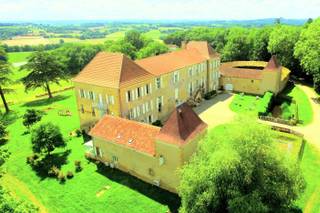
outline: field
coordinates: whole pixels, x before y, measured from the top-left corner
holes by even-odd
[[[4,179],[5,187],[11,191],[19,198],[27,199],[40,206],[45,210],[49,212],[101,212],[102,208],[105,212],[165,212],[170,208],[173,212],[179,207],[179,199],[173,194],[166,192],[123,173],[115,170],[105,169],[98,169],[94,163],[89,163],[84,157],[83,139],[80,137],[70,136],[70,132],[72,132],[79,127],[79,120],[75,102],[74,91],[67,91],[55,97],[53,100],[43,99],[12,106],[14,112],[6,119],[10,124],[8,128],[10,135],[10,140],[5,146],[12,154],[5,166],[7,173]],[[45,111],[48,114],[43,117],[43,122],[50,121],[60,126],[64,136],[67,140],[67,148],[59,150],[54,154],[67,163],[61,167],[63,172],[71,171],[74,172],[74,160],[80,160],[84,168],[80,173],[74,173],[75,177],[64,184],[60,184],[56,179],[48,178],[36,174],[26,162],[26,158],[31,155],[30,134],[24,134],[26,129],[22,124],[21,116],[27,108],[33,108]],[[72,112],[72,116],[68,117],[63,117],[58,115],[59,110],[65,110],[67,109]]]
[[[62,40],[66,43],[74,43],[95,44],[103,44],[105,41],[110,40],[118,40],[124,37],[126,31],[117,31],[119,32],[115,32],[108,35],[104,38],[92,39],[87,39],[83,40],[76,38],[58,38],[60,37],[52,38],[46,38],[39,36],[18,36],[8,40],[2,40],[1,43],[6,44],[10,46],[39,45],[53,44],[57,44]],[[155,40],[161,41],[159,37],[163,34],[158,30],[152,30],[143,34],[148,38]]]

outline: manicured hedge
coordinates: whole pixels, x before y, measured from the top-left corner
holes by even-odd
[[[267,115],[269,111],[271,106],[272,106],[272,102],[274,94],[271,92],[266,92],[259,103],[258,108],[258,115],[261,116],[265,116]]]

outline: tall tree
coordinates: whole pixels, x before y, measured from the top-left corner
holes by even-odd
[[[44,88],[47,92],[49,98],[52,98],[52,93],[49,84],[54,83],[59,84],[60,79],[66,79],[65,68],[56,56],[47,52],[43,51],[39,51],[32,54],[28,60],[27,64],[21,67],[21,69],[25,69],[31,72],[25,77],[21,79],[25,87],[26,91],[40,87]]]
[[[296,44],[295,47],[294,53],[296,57],[300,60],[300,63],[304,70],[305,71],[309,74],[313,76],[314,83],[315,87],[320,88],[320,18],[319,18],[308,24],[307,28],[303,29],[299,40]]]
[[[112,42],[114,41],[109,41],[105,42],[105,46],[104,49],[111,52],[119,52],[124,54],[132,59],[136,59],[136,53],[137,49],[130,43],[125,41],[126,40],[118,40],[120,41]]]
[[[138,50],[140,50],[144,45],[143,39],[140,32],[139,32],[135,30],[131,30],[125,33],[124,41],[131,44],[133,46]]]
[[[248,40],[250,48],[249,49],[249,60],[260,61],[266,61],[270,59],[271,55],[268,51],[267,47],[268,47],[269,38],[271,30],[271,28],[269,27],[265,27],[261,28],[256,28],[250,29],[250,31],[248,35]]]
[[[285,66],[292,70],[293,72],[297,72],[299,69],[299,62],[294,56],[294,47],[299,38],[301,30],[301,27],[292,26],[278,25],[271,31],[269,41],[268,48],[269,52],[274,55],[277,55],[277,57],[283,66]]]
[[[10,72],[11,74],[10,66],[9,64],[7,55],[4,49],[0,47],[0,95],[4,106],[7,113],[10,111],[9,108],[8,104],[5,97],[5,93],[11,92],[12,90],[8,88],[3,87],[7,85],[11,82],[9,78]]]
[[[248,60],[249,50],[249,45],[247,37],[248,30],[243,28],[237,27],[236,28],[232,28],[230,29],[226,39],[227,41],[226,45],[224,47],[222,54],[222,60],[225,61],[244,60]]]
[[[252,121],[240,120],[224,129],[224,135],[213,132],[209,133],[207,139],[201,143],[198,151],[189,164],[182,169],[179,193],[182,199],[182,212],[196,213],[217,212],[289,212],[298,196],[304,189],[305,183],[297,163],[297,159],[292,159],[277,147],[275,146],[275,142],[270,128],[263,126]]]

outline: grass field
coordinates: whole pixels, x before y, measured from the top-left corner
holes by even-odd
[[[5,186],[18,197],[26,199],[45,208],[49,212],[102,212],[144,212],[165,212],[170,208],[173,212],[179,207],[179,199],[174,195],[159,189],[121,172],[109,169],[104,169],[98,170],[94,163],[89,163],[84,157],[83,139],[68,135],[80,126],[76,106],[74,91],[68,91],[57,96],[52,100],[44,99],[13,106],[14,111],[7,119],[10,124],[8,128],[10,135],[10,140],[5,146],[12,154],[5,166],[8,175],[4,177]],[[56,179],[42,177],[37,175],[26,162],[26,157],[32,154],[30,140],[30,135],[24,135],[25,128],[22,124],[22,115],[27,108],[33,108],[45,111],[48,114],[43,117],[43,122],[50,121],[60,126],[64,136],[68,140],[66,149],[57,150],[56,154],[63,158],[67,156],[66,164],[62,166],[62,170],[65,174],[69,170],[74,172],[74,160],[80,160],[84,168],[80,173],[74,173],[75,177],[64,184],[60,184]],[[72,117],[62,117],[58,115],[58,111],[69,109],[72,113]]]
[[[17,65],[22,64],[27,61],[27,57],[32,53],[30,52],[20,52],[18,53],[9,53],[9,60],[12,65],[12,73],[10,77],[14,82],[14,83],[7,87],[14,90],[12,91],[14,92],[6,94],[6,99],[9,105],[17,104],[29,101],[35,100],[37,95],[41,94],[45,95],[46,91],[42,88],[38,88],[34,90],[26,92],[25,91],[24,85],[19,80],[28,74],[28,72],[24,70],[19,71],[20,67],[18,66],[14,66]],[[69,88],[73,86],[72,82],[68,81],[62,81],[61,80],[60,85],[52,84],[50,89],[54,92],[62,89]],[[0,110],[2,105],[2,104],[2,100],[0,103]]]
[[[313,113],[311,105],[309,100],[307,96],[302,90],[297,87],[295,87],[291,89],[283,92],[285,93],[285,94],[295,99],[298,106],[299,121],[300,120],[302,121],[302,125],[306,125],[311,123],[313,118]]]
[[[261,101],[261,96],[260,98],[256,98],[256,96],[249,95],[245,95],[235,94],[233,99],[230,105],[230,109],[234,112],[244,114],[242,113],[248,114],[257,115],[258,111],[258,106]]]

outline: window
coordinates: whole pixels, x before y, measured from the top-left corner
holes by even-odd
[[[190,77],[191,75],[192,77],[192,68],[189,68],[188,72]]]
[[[159,158],[159,165],[162,166],[165,162],[164,156],[162,155],[160,155]]]
[[[89,91],[89,98],[92,100],[94,100],[94,93],[91,91]]]
[[[175,88],[175,100],[176,104],[179,104],[179,89],[177,88]]]
[[[127,91],[127,101],[130,102],[132,98],[131,97],[131,92],[129,91]]]
[[[149,112],[149,102],[146,102],[145,105],[145,111],[148,112]]]
[[[156,78],[156,88],[159,89],[161,88],[161,78],[159,77],[160,78]]]
[[[109,96],[108,99],[109,99],[109,103],[112,105],[114,105],[114,96]]]
[[[136,108],[138,118],[140,115],[140,106],[138,106]]]
[[[174,71],[173,78],[174,83],[178,83],[179,79],[179,73],[177,70],[175,73]]]
[[[149,84],[146,84],[145,87],[145,93],[148,94],[149,94],[150,90],[149,92]]]
[[[95,117],[96,115],[96,113],[94,107],[92,107],[92,116]]]
[[[100,148],[99,147],[95,147],[96,156],[98,157],[102,157],[102,152]]]
[[[139,86],[137,89],[137,97],[140,98],[141,96],[141,88]]]
[[[152,123],[153,122],[152,115],[149,115],[148,118],[149,123]]]
[[[80,89],[80,96],[81,98],[85,98],[84,90],[82,89]]]
[[[158,112],[162,112],[162,108],[163,104],[162,101],[163,97],[161,96],[162,97],[158,97],[157,100],[157,104]]]
[[[84,113],[85,112],[83,104],[81,106],[81,113]]]
[[[192,82],[190,82],[188,86],[189,88],[189,96],[192,96],[193,90],[192,85],[193,87]]]
[[[102,96],[103,95],[99,94],[99,104],[102,105],[103,105],[103,101]]]
[[[118,157],[116,156],[112,156],[112,161],[113,163],[117,163],[118,161]]]
[[[251,83],[254,83],[254,80],[251,80]]]

